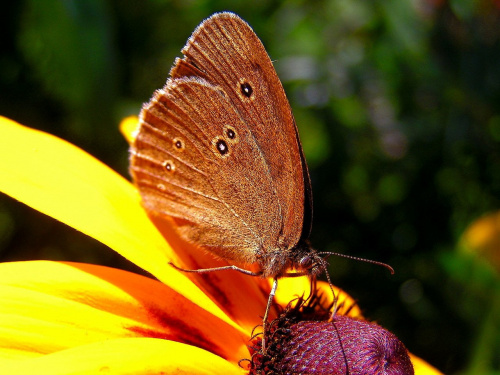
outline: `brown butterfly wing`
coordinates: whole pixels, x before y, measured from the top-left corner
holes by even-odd
[[[184,49],[185,59],[177,61],[171,72],[171,77],[163,90],[159,90],[141,113],[141,125],[132,149],[131,171],[142,195],[144,205],[148,211],[173,218],[182,237],[206,247],[219,256],[241,262],[255,262],[264,253],[282,249],[291,249],[303,238],[308,236],[310,225],[310,182],[291,111],[282,87],[262,44],[247,24],[235,15],[224,13],[211,17],[199,26]]]

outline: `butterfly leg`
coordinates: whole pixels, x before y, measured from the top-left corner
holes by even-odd
[[[277,288],[278,283],[278,279],[276,276],[273,281],[272,289],[271,290],[268,298],[268,302],[266,308],[266,309],[263,320],[263,328],[262,347],[262,353],[265,354],[266,352],[266,333],[267,321],[269,313]]]
[[[219,271],[230,270],[234,270],[250,276],[260,276],[261,274],[262,273],[258,273],[247,270],[233,265],[218,267],[203,269],[196,269],[194,270],[184,269],[177,266],[171,262],[169,262],[170,265],[176,269],[183,272],[198,273],[202,273]]]

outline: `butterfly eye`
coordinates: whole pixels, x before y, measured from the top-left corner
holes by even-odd
[[[168,160],[164,162],[162,164],[164,168],[167,172],[174,172],[175,170],[175,166],[172,161]]]
[[[299,264],[302,269],[307,270],[313,268],[314,263],[312,258],[308,255],[306,255],[300,259]]]
[[[253,90],[252,86],[247,82],[244,82],[240,84],[240,88],[241,92],[245,97],[249,98],[252,96]]]
[[[183,151],[185,147],[184,143],[181,139],[177,138],[174,138],[173,140],[173,144],[176,150],[179,151]]]

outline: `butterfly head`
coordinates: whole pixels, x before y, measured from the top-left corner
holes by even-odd
[[[301,253],[300,259],[297,262],[294,268],[295,268],[302,272],[306,274],[312,275],[316,275],[326,270],[328,264],[325,259],[320,256],[315,250],[311,250],[310,252],[306,253]]]
[[[326,272],[327,267],[327,263],[316,250],[312,249],[308,242],[303,242],[289,250],[284,250],[280,249],[272,252],[262,258],[260,262],[263,277],[284,277],[298,274],[303,275],[315,276],[322,272]],[[293,269],[297,273],[295,274],[289,273]]]

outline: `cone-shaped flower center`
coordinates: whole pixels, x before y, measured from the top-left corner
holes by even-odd
[[[285,374],[374,375],[378,374],[391,375],[414,375],[414,370],[406,348],[400,340],[393,334],[376,324],[342,315],[336,315],[330,320],[325,320],[324,311],[319,311],[319,315],[304,314],[302,309],[295,308],[287,311],[274,321],[266,335],[266,354],[254,354],[251,373],[256,374]]]

